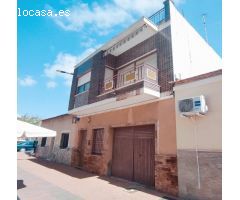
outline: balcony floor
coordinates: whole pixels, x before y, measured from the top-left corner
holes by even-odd
[[[155,91],[151,89],[145,87],[140,89],[140,93],[139,94],[131,95],[123,95],[110,98],[94,103],[82,106],[69,111],[69,114],[77,115],[77,116],[81,117],[93,115],[112,111],[140,105],[152,102],[160,99],[160,92]]]

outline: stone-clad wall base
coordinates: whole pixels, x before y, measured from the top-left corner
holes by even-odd
[[[71,164],[71,156],[72,152],[71,148],[61,149],[58,147],[54,147],[51,153],[49,150],[49,146],[44,146],[46,147],[38,147],[36,155],[38,157],[49,160],[54,162],[61,163],[69,165]]]
[[[104,169],[104,165],[102,156],[98,155],[85,155],[84,158],[83,165],[83,169],[89,172],[94,173],[100,175],[104,175],[106,174]]]
[[[42,147],[38,146],[37,149],[36,153],[36,157],[41,157],[39,158],[47,159],[49,156],[49,146]]]
[[[72,150],[71,148],[61,149],[58,147],[54,147],[52,153],[50,155],[49,159],[52,161],[65,164],[70,165],[71,163],[71,158]]]
[[[200,190],[198,187],[198,178],[197,167],[196,154],[195,150],[178,150],[178,170],[179,192],[179,197],[183,199],[190,200],[218,200],[222,199],[222,152],[212,152],[200,151],[198,154],[199,158],[200,176]]]
[[[162,154],[158,155],[155,155],[155,188],[160,191],[166,193],[176,196],[178,195],[178,186],[177,167],[177,160],[176,155],[171,155]]]

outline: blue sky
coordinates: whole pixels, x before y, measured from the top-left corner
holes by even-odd
[[[62,69],[68,71],[73,71],[73,66],[82,59],[130,25],[142,16],[149,16],[162,7],[162,0],[147,0],[101,0],[87,1],[65,0],[18,0],[18,8],[32,10],[52,9],[53,11],[64,10],[70,10],[70,17],[50,17],[44,16],[40,17],[22,16],[18,16],[17,42],[18,64],[18,83],[17,87],[18,93],[18,115],[28,114],[45,118],[62,114],[67,112],[70,90],[71,80],[71,76],[57,73],[55,69]],[[185,17],[204,38],[204,30],[201,15],[206,12],[208,39],[210,44],[221,57],[222,45],[222,4],[221,0],[175,0],[177,8],[183,13]]]

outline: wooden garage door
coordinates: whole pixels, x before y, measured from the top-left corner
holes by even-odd
[[[134,181],[148,185],[154,185],[154,156],[155,152],[154,133],[154,127],[153,125],[151,126],[140,126],[134,127]]]
[[[133,178],[133,127],[128,127],[126,128],[118,128],[114,130],[114,134],[113,153],[112,174],[114,176],[123,178],[128,180],[132,180]]]
[[[116,128],[114,131],[113,157],[112,174],[114,176],[120,177],[131,181],[135,181],[147,185],[154,185],[154,148],[155,150],[154,143],[154,125],[148,125],[146,126],[127,127],[121,128]]]

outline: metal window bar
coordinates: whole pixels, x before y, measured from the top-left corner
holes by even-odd
[[[100,155],[102,154],[103,144],[103,130],[105,129],[95,129],[93,132],[93,143],[92,150],[92,154]]]

